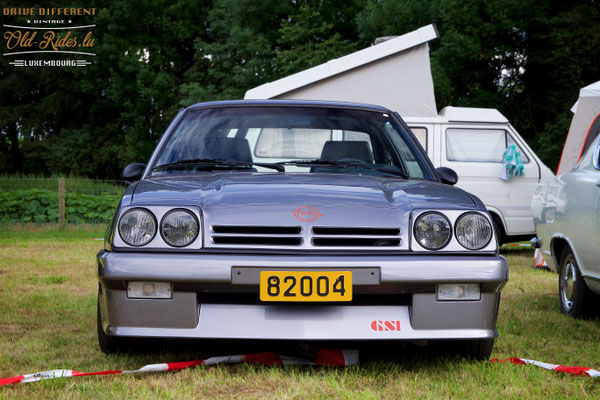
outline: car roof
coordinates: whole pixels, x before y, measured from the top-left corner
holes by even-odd
[[[218,101],[198,103],[186,108],[187,110],[204,108],[227,107],[256,106],[274,107],[272,106],[297,107],[315,107],[340,108],[375,111],[389,113],[393,113],[392,111],[384,107],[376,105],[368,104],[347,102],[329,101],[303,100],[230,100],[226,101]]]

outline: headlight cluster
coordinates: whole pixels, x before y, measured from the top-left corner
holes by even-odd
[[[132,246],[143,246],[149,243],[155,236],[157,226],[155,218],[150,212],[144,209],[133,209],[124,213],[121,218],[119,224],[119,233],[122,239],[128,244]]]
[[[420,215],[415,222],[414,227],[414,237],[420,246],[428,250],[439,250],[443,248],[450,242],[452,235],[452,227],[448,218],[441,213],[433,212],[427,212]],[[492,237],[492,227],[488,219],[480,213],[473,212],[469,212],[462,215],[456,220],[454,233],[459,244],[469,250],[478,250],[483,248],[488,244]]]
[[[435,213],[425,213],[418,218],[415,223],[414,233],[416,239],[422,247],[431,250],[438,250],[446,246],[450,240],[452,234],[449,220],[441,214]]]
[[[486,246],[492,237],[492,227],[487,218],[480,214],[476,213],[468,213],[463,215],[456,221],[456,237],[459,243],[464,247],[471,250],[478,250]]]
[[[175,247],[184,247],[189,245],[198,237],[199,231],[199,224],[195,215],[191,212],[185,209],[173,209],[166,213],[163,217],[160,224],[160,234],[164,241],[169,245]],[[146,245],[156,236],[157,224],[155,216],[148,210],[141,208],[135,208],[127,211],[121,217],[118,225],[119,233],[124,242],[132,246],[138,247]]]

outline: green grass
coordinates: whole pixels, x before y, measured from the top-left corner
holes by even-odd
[[[63,379],[9,386],[0,390],[0,398],[101,398],[167,398],[340,398],[345,399],[418,398],[600,398],[600,380],[561,374],[528,366],[515,366],[431,356],[420,350],[391,345],[361,348],[361,366],[347,368],[281,367],[242,365],[202,367],[181,372]],[[68,228],[60,233],[49,226],[0,226],[0,378],[60,368],[93,371],[112,369],[135,369],[149,363],[198,359],[220,353],[239,352],[244,343],[215,347],[209,342],[189,342],[189,347],[164,349],[148,354],[105,356],[97,347],[95,330],[96,294],[97,288],[95,254],[103,243],[92,239],[103,237],[103,227],[90,225]],[[556,274],[533,269],[532,250],[512,248],[502,252],[510,261],[510,281],[504,289],[498,323],[499,336],[492,357],[505,358],[513,356],[600,369],[600,320],[571,320],[559,312]]]

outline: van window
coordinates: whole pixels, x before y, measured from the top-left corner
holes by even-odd
[[[509,144],[516,144],[513,139],[507,131],[499,129],[467,129],[451,128],[446,130],[446,160],[451,161],[476,162],[488,162],[501,163],[504,152]],[[529,163],[529,158],[517,144],[517,148],[521,154],[523,163]]]
[[[520,147],[514,140],[511,135],[507,133],[506,132],[507,142],[507,146],[511,144],[515,144],[518,150],[521,154],[523,163],[529,163],[529,159],[527,156]]]
[[[427,128],[423,127],[410,127],[411,130],[426,153],[427,151],[427,135],[428,133]]]

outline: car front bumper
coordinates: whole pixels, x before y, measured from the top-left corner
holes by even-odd
[[[424,256],[363,256],[285,255],[129,253],[101,251],[98,255],[99,299],[103,329],[108,335],[140,337],[323,340],[390,340],[494,338],[498,335],[495,328],[501,290],[508,279],[508,263],[502,256],[460,256],[446,255]],[[258,299],[258,274],[263,269],[282,270],[349,270],[353,272],[355,300],[349,303],[261,303]],[[127,283],[131,281],[152,281],[173,282],[173,295],[172,299],[131,299],[127,297]],[[436,301],[436,286],[440,283],[480,283],[481,299],[477,301]]]

